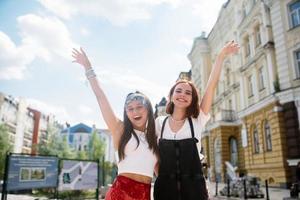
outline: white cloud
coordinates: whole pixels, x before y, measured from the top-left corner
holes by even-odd
[[[125,88],[126,90],[135,91],[137,90],[144,93],[145,94],[150,98],[151,102],[155,102],[159,101],[162,97],[166,95],[169,88],[158,84],[153,81],[143,78],[143,76],[136,73],[130,70],[126,70],[118,68],[114,68],[114,70],[105,70],[99,69],[95,70],[98,71],[98,76],[102,83],[109,85],[112,87]]]
[[[33,48],[37,48],[39,50],[34,52],[37,55],[48,60],[50,59],[52,55],[56,55],[61,56],[65,58],[70,59],[70,54],[72,47],[77,46],[71,39],[70,33],[67,28],[62,21],[56,18],[52,17],[43,17],[32,14],[22,16],[18,17],[17,21],[18,21],[21,32],[22,39],[23,45],[27,45]]]
[[[63,122],[70,121],[70,119],[72,119],[70,114],[68,113],[66,108],[65,107],[60,105],[61,106],[53,105],[48,103],[37,99],[33,99],[29,98],[30,99],[26,99],[26,101],[29,105],[29,107],[37,110],[42,112],[43,114],[50,115],[54,115],[56,119],[60,122]]]
[[[223,4],[227,1],[225,0],[208,0],[210,1],[204,0],[198,0],[196,1],[192,0],[195,1],[191,4],[192,8],[192,13],[197,17],[199,17],[199,24],[201,24],[202,29],[205,30],[211,30],[211,29],[215,22],[222,5]]]
[[[179,44],[181,44],[190,48],[193,44],[193,40],[191,38],[183,37],[178,40],[179,42]]]
[[[80,31],[80,33],[84,36],[89,36],[90,35],[90,31],[85,28],[81,28]]]
[[[18,26],[20,30],[21,44],[18,46],[14,43],[8,35],[0,31],[0,79],[23,79],[27,68],[34,59],[38,57],[47,61],[51,60],[53,56],[58,56],[63,57],[69,60],[71,59],[70,53],[72,48],[78,46],[71,39],[70,33],[62,21],[56,18],[44,17],[31,14],[17,17]]]
[[[26,99],[26,101],[29,107],[37,110],[46,115],[53,115],[55,119],[59,122],[63,124],[63,123],[67,122],[72,125],[76,125],[78,123],[84,123],[90,126],[94,124],[98,126],[99,127],[106,127],[106,126],[99,116],[99,112],[93,112],[93,109],[88,106],[83,104],[79,105],[78,110],[74,109],[70,110],[70,111],[63,105],[54,105],[48,102],[43,101],[36,99],[28,98],[30,99]]]
[[[27,49],[27,45],[26,47],[25,45],[17,47],[11,39],[4,33],[0,31],[0,79],[8,80],[11,79],[21,79],[24,77],[24,73],[26,70],[26,65],[32,62],[34,55],[30,52],[26,53]]]
[[[93,111],[94,110],[90,107],[86,105],[81,104],[80,106],[79,104],[79,108],[78,108],[80,113],[84,115],[88,115],[92,113]]]
[[[58,16],[65,19],[70,19],[76,15],[82,15],[99,17],[109,20],[112,24],[119,25],[125,25],[132,21],[139,20],[146,20],[151,18],[151,9],[156,6],[163,4],[167,4],[174,8],[176,8],[183,0],[126,0],[128,1],[120,0],[109,0],[111,1],[103,0],[91,0],[87,1],[77,0],[55,0],[57,1],[49,0],[39,0],[40,3],[46,8]]]

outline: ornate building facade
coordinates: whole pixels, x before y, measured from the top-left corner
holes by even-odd
[[[202,145],[213,180],[223,181],[227,179],[225,162],[229,161],[232,165],[237,167],[237,173],[256,176],[264,180],[268,180],[271,186],[286,187],[294,181],[295,164],[300,161],[300,132],[299,127],[300,117],[300,0],[288,0],[284,1],[276,0],[228,0],[223,6],[219,14],[217,21],[208,36],[202,35],[195,39],[192,49],[188,56],[192,66],[192,80],[197,86],[201,95],[205,89],[215,58],[226,42],[233,40],[237,41],[241,46],[239,53],[226,59],[224,63],[219,83],[216,92],[211,113],[211,119],[202,135]]]

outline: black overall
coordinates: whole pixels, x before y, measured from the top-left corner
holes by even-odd
[[[159,141],[159,151],[160,157],[159,174],[155,182],[154,189],[154,200],[208,200],[208,192],[206,187],[206,183],[203,175],[201,162],[199,156],[196,144],[198,141],[194,136],[194,130],[191,118],[188,118],[190,126],[192,138],[177,140],[173,140],[163,139],[163,132],[168,116],[163,122],[161,132],[161,137]]]

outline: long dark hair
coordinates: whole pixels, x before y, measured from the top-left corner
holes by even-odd
[[[171,100],[175,89],[178,84],[183,83],[187,83],[191,86],[192,92],[192,100],[191,104],[187,107],[186,112],[186,117],[190,117],[197,118],[200,112],[199,101],[199,95],[195,86],[191,81],[185,80],[180,80],[176,82],[170,90],[169,95],[169,100],[166,107],[166,113],[172,115],[172,114],[174,111],[174,104]]]
[[[155,131],[155,123],[153,111],[151,103],[149,99],[143,94],[137,91],[135,93],[143,95],[145,99],[146,103],[146,108],[148,112],[147,119],[148,120],[147,125],[145,132],[146,141],[147,141],[149,148],[153,151],[156,156],[158,152],[157,139],[157,137]],[[126,113],[126,109],[125,108],[127,106],[124,106],[124,122],[123,120],[124,125],[124,129],[118,145],[118,152],[119,160],[123,160],[125,157],[125,147],[128,142],[132,136],[134,136],[138,143],[136,148],[140,145],[140,141],[138,137],[133,128],[133,126]],[[132,94],[133,93],[131,93],[127,95],[126,100],[128,96]]]

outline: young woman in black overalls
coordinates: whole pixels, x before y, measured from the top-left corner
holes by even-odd
[[[166,111],[171,116],[165,117],[157,117],[156,124],[157,135],[160,136],[159,143],[159,153],[160,157],[158,175],[154,187],[154,200],[206,200],[209,198],[207,189],[198,152],[197,144],[201,138],[201,132],[209,117],[208,114],[212,104],[213,95],[220,75],[222,64],[227,55],[237,52],[240,47],[233,41],[226,44],[217,58],[209,79],[206,90],[199,107],[199,99],[197,91],[192,82],[180,80],[171,89],[169,95],[169,100]]]

